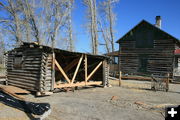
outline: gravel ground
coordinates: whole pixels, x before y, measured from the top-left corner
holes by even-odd
[[[27,95],[26,98],[27,100],[37,102],[47,102],[51,104],[52,112],[46,120],[141,120],[139,119],[148,120],[164,120],[164,109],[163,109],[165,105],[174,104],[180,104],[180,84],[170,84],[170,92],[165,92],[161,91],[155,92],[150,90],[150,83],[141,81],[133,81],[127,80],[122,82],[122,87],[118,87],[118,81],[110,81],[113,87],[107,88],[99,88],[101,87],[92,88],[77,90],[74,92],[64,92],[54,93],[53,95],[45,97],[40,97],[36,98],[32,95]],[[12,108],[0,103],[0,120],[26,120],[31,119],[23,112]],[[134,102],[140,102],[146,105],[138,105]]]

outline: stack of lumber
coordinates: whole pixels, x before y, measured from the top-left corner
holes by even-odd
[[[25,98],[21,95],[17,95],[20,94],[29,94],[30,92],[26,90],[16,87],[12,86],[0,85],[0,91],[2,91],[7,94],[15,97],[19,99],[20,99],[24,100]]]

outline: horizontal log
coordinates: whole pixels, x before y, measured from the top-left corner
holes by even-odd
[[[58,88],[69,87],[84,86],[89,85],[102,85],[102,82],[90,82],[84,83],[86,82],[80,82],[80,83],[66,84],[64,84],[54,85],[54,88]]]
[[[19,78],[31,80],[37,81],[41,78],[37,77],[29,76],[25,74],[26,75],[17,75],[7,74],[7,78]]]
[[[22,88],[32,91],[38,91],[39,88],[35,87],[30,87],[18,84],[12,83],[8,83],[8,85],[10,85]]]
[[[8,82],[9,85],[10,83],[13,84],[19,85],[23,85],[27,87],[36,87],[38,85],[36,84],[32,84],[25,82],[17,81],[9,79]]]
[[[34,74],[26,73],[12,72],[8,72],[8,75],[23,76],[32,77],[39,78],[40,75],[38,74]]]
[[[24,70],[20,69],[22,70],[14,69],[10,69],[12,70],[8,70],[7,72],[12,73],[18,73],[31,74],[40,74],[40,71],[34,71]]]

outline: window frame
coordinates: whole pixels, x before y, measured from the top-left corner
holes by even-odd
[[[15,54],[13,61],[13,68],[16,69],[22,69],[23,65],[23,60],[24,62],[23,55],[18,53],[19,54]]]

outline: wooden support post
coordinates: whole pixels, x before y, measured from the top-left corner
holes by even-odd
[[[55,86],[54,87],[55,81],[55,54],[53,50],[52,57],[52,81],[51,90],[54,90]]]
[[[168,72],[166,82],[166,92],[168,92],[169,88],[169,78],[170,76]]]
[[[122,82],[121,84],[122,74],[121,61],[121,56],[120,58],[121,52],[121,48],[119,44],[119,46],[118,59],[118,63],[119,77],[119,86],[121,86]]]
[[[68,82],[69,84],[70,82],[70,80],[60,65],[55,58],[55,64],[58,68],[64,77]]]
[[[121,83],[122,73],[123,72],[119,71],[119,86],[121,86]]]
[[[106,64],[104,60],[103,63],[103,87],[106,87],[107,85],[106,81],[106,77],[110,77],[108,76],[106,76]]]
[[[87,78],[87,82],[98,69],[102,64],[102,60],[88,76]]]
[[[71,84],[74,82],[76,76],[80,66],[83,58],[83,53],[80,58],[77,66],[72,79]]]
[[[84,62],[85,66],[85,86],[87,83],[87,55],[85,55],[85,59],[84,61],[85,63]]]

